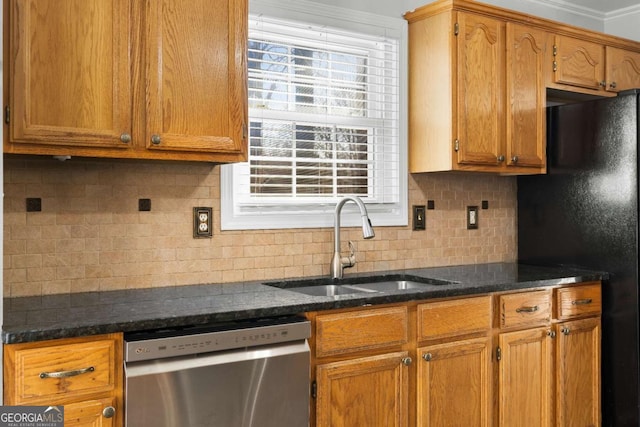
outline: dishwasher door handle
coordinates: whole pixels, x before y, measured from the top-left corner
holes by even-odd
[[[212,366],[254,360],[300,353],[310,353],[309,345],[306,340],[301,340],[288,343],[281,343],[268,346],[221,352],[216,352],[195,356],[174,357],[165,359],[156,359],[147,361],[131,362],[125,362],[125,377],[128,378],[192,369],[207,366]]]

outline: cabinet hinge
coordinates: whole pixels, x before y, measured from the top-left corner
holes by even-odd
[[[247,138],[248,131],[246,123],[243,123],[242,128],[242,139],[244,140],[248,139]]]
[[[496,350],[496,360],[499,361],[500,361],[502,357],[501,354],[501,348],[498,346]]]
[[[318,398],[317,397],[317,382],[314,380],[311,384],[311,397],[314,399]]]
[[[459,24],[456,22],[454,25],[454,35],[457,36],[459,35]]]
[[[454,141],[454,148],[455,152],[458,152],[459,150],[459,141],[460,140],[456,139]]]
[[[9,106],[6,106],[5,109],[5,115],[4,120],[6,124],[9,124],[10,122],[10,110]]]
[[[553,55],[554,57],[557,56],[557,45],[554,45],[553,48]]]

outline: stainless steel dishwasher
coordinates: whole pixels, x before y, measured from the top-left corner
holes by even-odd
[[[125,334],[125,426],[130,427],[300,427],[309,425],[310,367],[310,355],[307,340],[310,335],[310,323],[300,316],[234,322],[206,327],[180,328]]]

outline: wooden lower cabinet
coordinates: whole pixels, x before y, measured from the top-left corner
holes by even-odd
[[[435,427],[451,425],[490,427],[491,394],[491,342],[489,338],[482,337],[422,347],[418,349],[417,372],[417,425],[424,427]]]
[[[499,427],[547,427],[551,425],[552,343],[548,334],[549,329],[545,327],[499,334],[499,377],[498,381],[499,421]]]
[[[600,318],[588,318],[586,319],[560,323],[555,325],[556,337],[556,391],[555,395],[556,409],[556,426],[560,427],[569,426],[601,426],[600,403]]]
[[[404,427],[408,425],[408,383],[409,373],[407,352],[392,353],[318,365],[317,370],[317,427],[350,427],[354,426],[381,427]]]
[[[4,345],[4,405],[64,405],[65,427],[119,427],[123,425],[123,361],[122,356],[123,340],[121,334],[114,334]]]
[[[455,426],[474,427],[597,427],[601,425],[600,404],[600,349],[601,295],[599,281],[569,286],[535,289],[438,300],[312,313],[312,379],[316,381],[316,395],[313,401],[311,426],[324,427],[396,426],[427,427]],[[347,340],[340,338],[342,331],[351,337]]]
[[[65,427],[116,427],[115,417],[106,418],[103,413],[105,408],[117,406],[114,398],[105,398],[101,399],[91,400],[64,405],[65,419]]]

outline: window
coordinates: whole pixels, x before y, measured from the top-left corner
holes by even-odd
[[[404,113],[401,108],[400,68],[401,45],[398,37],[349,31],[337,28],[251,14],[249,22],[249,49],[248,53],[249,81],[249,159],[247,163],[222,166],[222,229],[287,228],[332,226],[334,205],[345,195],[357,195],[364,201],[374,225],[407,225],[406,166],[406,137],[400,130]],[[345,211],[344,225],[349,225],[349,214]]]

